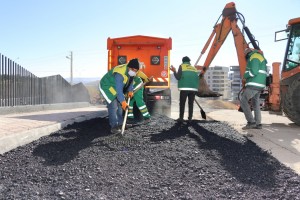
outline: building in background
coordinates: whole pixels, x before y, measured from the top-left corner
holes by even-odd
[[[228,78],[229,68],[227,67],[219,66],[215,66],[213,67],[209,67],[204,76],[207,82],[207,83],[212,91],[217,92],[221,94],[223,94],[224,95],[219,98],[223,99],[231,99],[231,89],[229,77]]]
[[[240,66],[230,66],[229,79],[230,77],[231,83],[231,99],[234,101],[238,100],[238,94],[242,88],[242,79],[240,75]]]

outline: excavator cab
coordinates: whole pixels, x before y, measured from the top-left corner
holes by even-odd
[[[292,26],[289,26],[287,30],[287,36],[290,36],[286,39],[288,39],[287,50],[286,52],[282,70],[284,71],[288,71],[293,69],[300,65],[300,23]]]
[[[277,102],[271,101],[269,102],[274,103],[271,107],[275,108],[276,103],[279,102],[277,107],[282,110],[289,119],[294,122],[298,125],[300,125],[300,78],[300,18],[295,18],[288,21],[287,29],[280,31],[275,32],[275,42],[285,40],[287,40],[287,45],[282,67],[281,72],[281,78],[278,71],[275,65],[275,74],[274,71],[274,63],[273,66],[273,84],[278,83],[280,91],[278,94],[274,95],[275,90],[270,90],[270,98],[277,98]],[[285,38],[280,37],[283,33],[287,33]],[[274,79],[274,74],[277,78],[279,80]]]

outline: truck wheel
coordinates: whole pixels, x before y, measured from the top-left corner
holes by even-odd
[[[295,80],[294,80],[287,90],[286,94],[281,97],[282,107],[283,111],[288,118],[299,126],[300,126],[300,103],[299,105],[300,99],[300,92],[299,94],[300,88],[300,78],[299,78]]]

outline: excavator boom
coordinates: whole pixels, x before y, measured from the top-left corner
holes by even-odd
[[[211,34],[208,40],[202,50],[200,55],[197,60],[195,65],[198,70],[201,70],[200,84],[198,94],[198,96],[203,97],[216,96],[216,93],[211,91],[208,87],[203,77],[204,74],[209,67],[215,57],[226,39],[231,30],[232,32],[236,49],[236,51],[240,68],[240,74],[242,78],[244,74],[246,67],[246,60],[244,54],[244,50],[250,46],[246,41],[243,33],[237,24],[239,20],[243,25],[243,29],[248,37],[254,49],[260,50],[260,49],[250,31],[245,25],[241,14],[237,12],[234,2],[230,2],[224,7],[222,14],[215,25]],[[200,59],[209,47],[210,47],[209,51],[203,65],[201,66],[197,65]],[[221,22],[217,23],[221,17],[222,16]]]

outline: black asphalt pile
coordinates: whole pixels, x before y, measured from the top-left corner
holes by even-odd
[[[261,149],[252,142],[238,133],[226,124],[214,121],[194,121],[190,124],[179,125],[172,119],[162,116],[155,116],[150,123],[129,128],[123,137],[109,134],[108,119],[99,118],[75,124],[29,144],[6,153],[0,157],[0,199],[52,199],[83,199],[200,199],[300,199],[300,177],[291,170],[280,163],[265,151]]]

